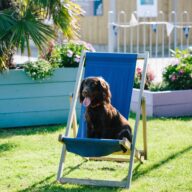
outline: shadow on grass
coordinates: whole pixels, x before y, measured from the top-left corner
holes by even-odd
[[[67,169],[69,171],[64,172],[63,176],[65,176],[69,175],[69,174],[77,169],[81,168],[81,166],[89,161],[88,159],[83,159],[83,161],[75,166],[68,166]],[[116,169],[115,168],[103,167],[101,168],[97,168],[97,170],[108,171],[116,171]],[[84,170],[93,171],[95,171],[90,167],[83,167]],[[99,161],[98,162],[99,164]]]
[[[55,174],[52,174],[44,179],[38,182],[37,182],[25,189],[20,190],[17,192],[40,192],[38,191],[45,192],[64,192],[62,191],[71,192],[82,192],[80,191],[87,192],[99,192],[97,191],[104,192],[117,192],[121,190],[120,188],[114,188],[102,187],[98,187],[75,185],[68,185],[70,184],[65,185],[59,184],[59,183],[55,181]],[[192,150],[192,146],[190,146],[176,153],[171,155],[155,164],[145,170],[141,171],[139,171],[141,164],[138,164],[134,170],[133,177],[132,181],[133,180],[134,181],[143,176],[154,170],[159,168],[172,160],[176,159],[177,158],[185,153],[190,152],[188,151]],[[65,175],[67,175],[72,171],[75,169],[80,167],[85,161],[82,162],[75,167],[71,168]]]
[[[3,152],[9,151],[14,149],[18,146],[16,144],[12,143],[2,143],[4,144],[0,144],[0,156],[1,156]]]
[[[67,184],[68,185],[63,185],[55,181],[53,181],[55,177],[55,175],[53,174],[47,177],[43,180],[38,182],[27,188],[22,190],[17,191],[20,192],[64,192],[62,191],[71,192],[89,192],[91,191],[96,192],[100,191],[101,192],[117,192],[121,189],[116,188],[98,187],[89,186],[73,185],[74,186]]]
[[[154,170],[159,168],[165,164],[170,162],[170,161],[175,159],[184,154],[185,153],[190,152],[188,151],[192,150],[192,146],[190,146],[182,150],[178,151],[178,152],[171,155],[164,159],[163,159],[157,163],[153,165],[145,170],[141,171],[139,171],[134,170],[133,177],[132,181],[133,179],[133,181],[138,179],[140,177],[145,175]],[[138,170],[138,168],[136,169]]]
[[[69,174],[79,168],[85,163],[87,162],[87,160],[83,160],[82,162],[75,166],[70,166],[66,168],[70,169],[65,173],[62,175],[65,176]]]
[[[0,129],[0,138],[6,138],[11,137],[17,135],[31,135],[40,134],[53,133],[59,130],[62,130],[63,131],[66,126],[65,124],[61,124],[59,125],[48,125],[40,126],[28,127],[24,127],[10,128]]]

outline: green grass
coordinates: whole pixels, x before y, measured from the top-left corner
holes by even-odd
[[[56,176],[60,155],[62,145],[57,140],[58,134],[64,132],[63,125],[56,126],[14,129],[0,129],[0,192],[32,192],[42,192],[47,191],[54,192],[58,191],[76,192],[81,191],[85,192],[92,191],[110,192],[123,191],[128,191],[125,189],[115,188],[93,187],[73,185],[61,185],[56,182]],[[136,192],[192,192],[192,118],[170,119],[165,119],[148,119],[148,142],[149,160],[144,164],[135,163],[131,191]],[[86,162],[80,157],[68,153],[64,174],[70,177],[79,177],[103,179],[109,179],[113,180],[117,179],[121,180],[125,178],[128,171],[128,163],[102,162],[98,162],[92,161]],[[138,137],[138,147],[142,145],[141,128]],[[133,114],[130,120],[133,125]]]

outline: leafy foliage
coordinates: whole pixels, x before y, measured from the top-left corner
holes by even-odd
[[[53,75],[53,70],[54,72],[55,67],[52,66],[48,61],[41,59],[35,62],[31,62],[27,63],[24,65],[24,69],[27,74],[28,75],[34,80],[41,80],[46,79]]]
[[[166,67],[163,73],[163,81],[165,82],[167,89],[173,90],[192,89],[192,56],[190,50],[191,49],[188,49],[181,51],[178,49],[174,52],[172,50],[172,52],[176,58],[175,62],[174,62],[170,65]]]
[[[6,32],[10,29],[10,27],[14,22],[15,21],[11,18],[10,17],[11,10],[16,10],[17,7],[16,7],[14,2],[10,0],[2,0],[0,3],[0,42],[0,72],[2,72],[5,70],[6,70],[12,66],[12,56],[15,50],[13,45],[11,44],[10,43],[11,33]],[[17,16],[15,14],[11,16],[13,17]],[[6,10],[3,12],[2,14],[2,10]]]
[[[57,37],[57,33],[60,28],[66,38],[73,38],[77,37],[78,23],[77,17],[82,13],[82,11],[79,6],[72,2],[68,0],[61,1],[59,0],[25,0],[21,1],[17,0],[1,0],[0,5],[0,46],[1,50],[0,55],[0,71],[7,67],[8,68],[9,63],[6,62],[12,59],[5,60],[5,58],[10,57],[14,54],[9,55],[11,49],[15,50],[14,47],[19,48],[23,54],[25,48],[27,48],[28,56],[31,56],[30,44],[29,40],[31,39],[35,44],[39,50],[43,50],[46,46],[49,41]],[[53,20],[53,26],[50,26],[43,21],[51,19]],[[6,57],[3,56],[6,53]]]
[[[36,9],[38,5],[38,7],[41,11],[41,15],[42,19],[48,19],[52,18],[52,19],[57,31],[58,28],[61,29],[64,34],[64,36],[70,39],[73,38],[78,37],[79,22],[78,17],[79,15],[83,14],[83,10],[81,9],[79,5],[76,4],[70,0],[27,0],[31,2],[32,6],[34,6]]]
[[[56,68],[61,67],[78,67],[80,61],[80,57],[82,50],[94,51],[93,47],[89,44],[86,43],[82,41],[77,41],[79,42],[70,42],[60,46],[56,46],[55,47],[54,42],[50,42],[48,47],[46,51],[41,57],[42,58],[35,62],[29,62],[25,63],[24,68],[24,69],[29,76],[34,80],[41,80],[46,79],[53,75],[53,72]]]
[[[163,82],[154,82],[156,83],[152,82],[149,88],[149,90],[153,92],[162,91],[166,91],[167,89],[166,84]]]
[[[154,78],[154,75],[151,70],[147,72],[146,79],[145,90],[156,91],[175,90],[179,90],[192,89],[192,49],[190,48],[188,49],[182,50],[176,49],[175,51],[171,50],[173,58],[174,56],[175,58],[171,64],[166,67],[165,68],[163,72],[163,77],[162,82],[156,83],[153,82]],[[134,86],[135,88],[139,88],[141,82],[142,74],[142,70],[141,68],[137,68],[136,70]]]
[[[95,51],[91,44],[89,44],[83,41],[71,41],[67,43],[60,46],[57,46],[48,48],[48,50],[42,57],[49,60],[52,64],[56,64],[60,67],[78,67],[80,61],[80,57],[83,50],[92,51],[92,52]]]

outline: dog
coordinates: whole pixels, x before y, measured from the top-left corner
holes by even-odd
[[[87,124],[87,138],[110,139],[120,139],[127,138],[132,143],[132,130],[130,125],[127,119],[120,114],[116,108],[112,106],[111,101],[111,94],[109,84],[101,77],[88,77],[82,81],[80,86],[79,95],[80,103],[86,107],[85,117]],[[125,153],[126,149],[122,148]]]

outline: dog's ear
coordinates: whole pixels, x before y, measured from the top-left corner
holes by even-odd
[[[79,94],[80,103],[82,103],[84,99],[83,94],[82,96],[82,92],[84,87],[85,80],[84,79],[81,83],[80,87]]]
[[[109,103],[110,103],[111,99],[110,85],[109,87],[109,85],[105,80],[101,79],[100,82],[100,84],[104,92],[103,93],[104,100]]]

